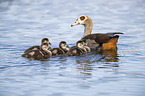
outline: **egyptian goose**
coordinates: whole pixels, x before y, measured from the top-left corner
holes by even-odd
[[[40,51],[41,46],[33,46],[31,47],[27,49],[26,49],[24,53],[25,53],[31,50],[38,50],[39,49]],[[48,38],[43,38],[41,41],[41,45],[43,43],[47,43],[51,45],[51,43],[50,43]],[[48,50],[52,49],[50,48],[52,47],[48,47]]]
[[[98,49],[101,50],[99,49],[104,50],[111,50],[109,49],[113,50],[116,50],[117,48],[117,42],[119,37],[120,36],[116,34],[124,34],[121,32],[110,33],[102,34],[101,33],[95,34],[91,34],[93,26],[93,24],[91,18],[87,16],[83,15],[79,17],[74,24],[70,25],[73,26],[80,24],[84,25],[85,28],[83,37],[80,39],[85,40],[86,40],[87,44],[91,49],[96,49],[94,50]]]
[[[87,49],[86,50],[86,52],[90,52],[91,50],[89,46],[87,46],[87,43],[85,39],[80,40],[84,42],[84,44],[83,48]]]
[[[66,47],[69,47],[65,41],[61,41],[59,44],[59,48],[55,48],[51,49],[51,51],[53,56],[56,55],[61,55],[67,53],[69,49]]]
[[[71,47],[67,53],[65,53],[69,56],[78,56],[87,52],[85,48],[84,47],[84,42],[82,40],[78,40],[80,41],[77,41],[76,46]]]
[[[37,60],[41,60],[50,58],[50,57],[52,54],[50,50],[48,50],[49,46],[49,44],[47,43],[42,43],[40,49],[36,50],[31,50],[23,54],[22,53],[22,57],[32,58]]]

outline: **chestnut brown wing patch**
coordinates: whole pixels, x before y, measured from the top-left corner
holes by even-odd
[[[110,35],[108,34],[92,34],[88,35],[81,39],[87,39],[94,40],[98,43],[105,43],[109,41],[110,37]]]

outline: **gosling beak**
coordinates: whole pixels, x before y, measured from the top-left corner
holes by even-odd
[[[67,47],[69,48],[68,44]]]
[[[70,26],[72,27],[76,25],[80,24],[78,21],[77,19],[76,22]]]
[[[50,41],[48,44],[51,45]]]
[[[84,45],[85,46],[87,46],[86,42]]]

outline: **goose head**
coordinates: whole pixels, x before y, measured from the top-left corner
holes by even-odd
[[[87,19],[91,19],[87,16],[83,15],[79,17],[74,24],[70,25],[73,27],[73,26],[81,24],[84,25],[87,23]]]
[[[70,26],[72,27],[80,24],[85,26],[84,34],[83,37],[87,35],[91,34],[93,26],[93,24],[91,18],[85,15],[81,15],[75,22],[75,23]]]

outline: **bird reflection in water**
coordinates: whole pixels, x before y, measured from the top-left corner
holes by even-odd
[[[104,62],[118,62],[119,60],[117,55],[117,51],[115,50],[105,50],[100,53],[104,56],[102,59]]]
[[[96,69],[97,68],[104,68],[104,69],[106,68],[119,67],[118,63],[117,62],[119,61],[117,53],[117,51],[113,50],[103,50],[105,51],[97,52],[93,52],[86,54],[82,56],[77,57],[76,59],[76,63],[80,65],[76,65],[78,66],[76,67],[80,72],[81,73],[85,75],[92,75],[91,71]]]

